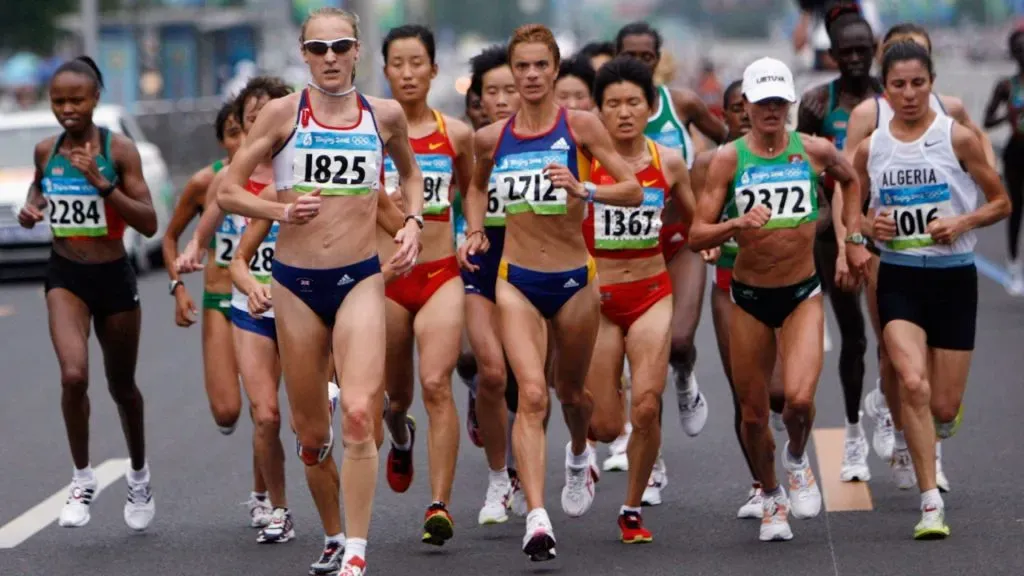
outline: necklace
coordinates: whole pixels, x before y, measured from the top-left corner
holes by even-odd
[[[326,90],[318,85],[312,81],[309,81],[308,84],[311,87],[324,94],[328,96],[335,97],[342,97],[347,95],[355,91],[356,87],[353,85],[347,89],[340,92],[331,92]]]

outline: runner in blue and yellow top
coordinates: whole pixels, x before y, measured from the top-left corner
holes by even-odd
[[[555,543],[551,524],[543,505],[546,441],[543,422],[548,402],[545,360],[547,350],[544,323],[549,322],[548,334],[554,339],[558,360],[554,383],[572,439],[566,447],[566,484],[562,492],[562,509],[571,516],[582,516],[592,506],[594,485],[590,470],[591,450],[586,441],[592,407],[583,385],[594,346],[600,313],[594,261],[589,257],[581,229],[589,200],[616,205],[640,205],[644,195],[629,166],[615,153],[607,132],[593,113],[568,111],[555,104],[553,90],[559,64],[559,50],[551,31],[541,25],[528,25],[517,29],[509,45],[509,60],[522,102],[520,111],[509,120],[486,127],[475,134],[476,169],[466,197],[467,239],[459,251],[460,264],[471,271],[480,268],[471,258],[492,249],[484,232],[488,188],[492,172],[501,194],[507,199],[506,237],[496,291],[501,337],[519,384],[518,414],[513,434],[516,455],[529,510],[522,550],[535,561],[553,559]],[[589,162],[596,157],[616,183],[597,186],[587,181]]]
[[[861,400],[865,369],[865,355],[867,347],[865,317],[861,306],[860,291],[847,286],[837,285],[837,270],[846,271],[844,243],[838,241],[829,210],[822,214],[815,246],[816,264],[824,292],[829,296],[841,336],[841,348],[838,366],[846,413],[845,446],[839,478],[845,482],[857,480],[867,482],[871,476],[866,457],[870,449],[860,419]],[[840,76],[827,84],[812,89],[802,96],[798,113],[797,131],[828,138],[838,150],[843,150],[850,112],[861,102],[881,94],[881,84],[870,75],[875,45],[870,26],[853,4],[839,4],[826,14],[826,24],[831,40],[831,53],[840,70]],[[822,189],[825,198],[831,203],[835,186],[831,178],[824,177]]]
[[[791,71],[781,61],[765,58],[751,64],[744,73],[743,90],[752,127],[750,134],[722,147],[712,158],[691,233],[692,249],[710,249],[735,236],[739,248],[734,267],[731,292],[736,305],[730,324],[731,368],[742,410],[742,434],[746,449],[764,492],[760,540],[791,540],[792,534],[788,521],[790,499],[776,478],[774,441],[769,426],[768,386],[776,360],[776,347],[781,347],[786,404],[784,416],[789,438],[783,456],[792,495],[793,516],[803,518],[817,516],[822,500],[806,452],[814,417],[813,401],[822,365],[824,312],[813,252],[818,207],[816,175],[826,170],[843,186],[844,194],[859,199],[860,188],[851,166],[827,140],[786,131],[785,123],[791,104],[796,100]],[[870,255],[860,246],[848,250],[862,274]],[[728,206],[729,220],[721,221],[722,210]]]
[[[39,142],[34,148],[35,176],[17,220],[28,229],[47,219],[53,240],[44,286],[51,335],[60,366],[61,407],[75,469],[67,500],[57,521],[61,527],[82,527],[90,521],[90,506],[99,484],[89,461],[89,332],[93,324],[102,350],[109,391],[118,408],[132,465],[127,473],[128,499],[124,507],[124,521],[132,530],[146,530],[155,514],[145,450],[143,399],[134,379],[142,320],[135,274],[128,260],[122,237],[127,226],[150,238],[157,231],[157,219],[143,174],[139,152],[131,139],[95,125],[92,117],[103,87],[102,74],[91,59],[84,56],[62,64],[53,75],[49,89],[52,110],[64,132]]]
[[[701,393],[693,373],[697,354],[694,344],[694,336],[700,319],[706,276],[706,266],[701,256],[685,248],[688,224],[683,221],[681,210],[671,202],[666,206],[661,236],[661,244],[673,283],[674,305],[670,365],[675,375],[679,413],[683,429],[690,436],[697,436],[705,425],[708,413],[705,397]],[[692,124],[715,143],[725,142],[727,134],[726,126],[711,113],[701,98],[692,91],[659,86],[657,99],[645,133],[660,144],[679,150],[691,167],[698,151],[689,131]],[[616,40],[617,52],[640,60],[654,71],[661,58],[662,39],[659,33],[646,22],[634,22],[619,30]],[[659,462],[659,469],[664,469],[663,463]]]

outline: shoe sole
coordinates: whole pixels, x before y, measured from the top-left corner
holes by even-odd
[[[642,536],[637,536],[631,539],[627,539],[624,535],[620,540],[625,544],[636,544],[653,543],[653,536],[648,537]]]
[[[547,534],[540,534],[532,537],[523,549],[524,553],[528,555],[531,561],[536,562],[548,561],[556,558],[555,542],[553,537]]]
[[[478,525],[484,526],[491,525],[496,525],[505,523],[509,520],[507,515],[503,517],[496,519],[492,518],[482,520],[478,519]]]
[[[940,540],[950,536],[951,532],[949,526],[936,529],[930,529],[919,531],[915,531],[914,538],[916,540]]]
[[[793,535],[791,531],[787,534],[778,534],[774,535],[769,538],[759,537],[760,542],[787,542],[793,539]]]
[[[454,528],[451,522],[446,518],[441,515],[436,515],[427,519],[424,525],[424,532],[422,540],[425,543],[437,546],[441,546],[454,535]]]
[[[840,480],[847,483],[858,482],[869,482],[871,478],[870,472],[866,472],[862,473],[858,473],[847,475],[840,475]]]
[[[285,533],[281,536],[276,538],[270,539],[262,539],[258,535],[257,543],[262,544],[273,544],[286,543],[290,541],[295,538],[295,533],[294,528]]]
[[[58,526],[65,528],[78,528],[86,526],[91,520],[91,515],[86,515],[83,521],[79,523],[65,523],[58,521]]]

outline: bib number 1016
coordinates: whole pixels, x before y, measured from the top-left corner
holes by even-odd
[[[892,217],[895,221],[897,229],[897,236],[920,236],[928,234],[927,230],[928,224],[940,217],[940,212],[938,206],[929,206],[931,207],[907,208],[897,209],[892,212]]]

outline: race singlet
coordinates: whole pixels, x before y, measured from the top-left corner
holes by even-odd
[[[812,173],[810,163],[798,133],[792,132],[786,149],[777,157],[768,159],[757,156],[749,148],[744,139],[736,140],[737,158],[737,172],[730,191],[734,201],[730,208],[730,218],[741,217],[758,205],[764,205],[770,212],[771,216],[763,229],[794,228],[817,219],[818,214],[817,193],[815,186],[816,177]]]
[[[605,250],[643,249],[657,247],[662,226],[661,214],[664,207],[665,192],[657,188],[644,188],[643,203],[637,207],[623,207],[594,203],[594,248]]]
[[[124,228],[124,222],[80,171],[73,166],[68,158],[58,152],[66,134],[61,134],[56,140],[43,172],[42,191],[48,205],[47,214],[52,236],[56,238],[68,238],[77,237],[98,238],[102,237],[121,238]],[[103,150],[95,158],[100,173],[111,183],[117,183],[117,174],[111,154],[111,132],[101,127],[100,134]]]
[[[452,183],[453,165],[451,157],[444,155],[417,154],[415,157],[423,176],[424,196],[423,215],[442,215],[451,207],[450,196]],[[399,175],[392,160],[389,156],[384,158],[385,180],[385,189],[388,194],[393,194],[399,187]]]

